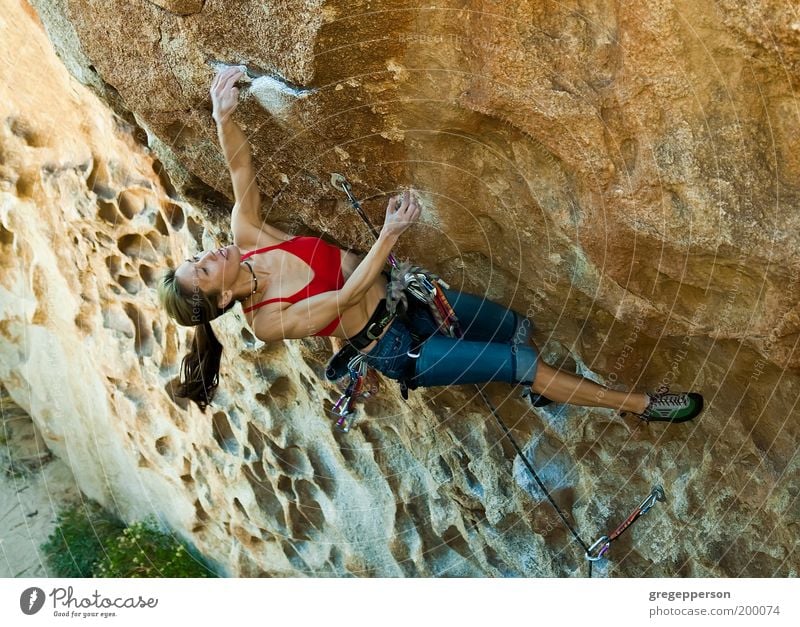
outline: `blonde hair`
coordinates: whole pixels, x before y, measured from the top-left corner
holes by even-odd
[[[175,269],[169,268],[162,277],[158,286],[159,300],[169,316],[182,326],[193,326],[198,327],[190,343],[190,350],[182,359],[180,384],[175,396],[191,399],[203,412],[211,401],[218,385],[220,360],[223,347],[214,334],[210,321],[216,318],[229,309],[236,303],[232,300],[223,310],[217,306],[214,295],[206,294],[198,288],[193,289],[191,295],[187,295],[178,282]]]

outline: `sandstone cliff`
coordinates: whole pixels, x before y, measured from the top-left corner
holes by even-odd
[[[546,358],[613,386],[653,389],[663,382],[704,392],[709,408],[698,423],[681,427],[645,426],[607,411],[563,407],[527,412],[511,386],[489,385],[488,391],[587,540],[611,530],[658,481],[669,497],[618,542],[600,573],[618,576],[796,575],[800,480],[797,471],[800,311],[798,220],[800,112],[794,86],[800,63],[800,19],[788,1],[468,2],[279,2],[35,0],[36,13],[15,0],[3,1],[0,168],[3,312],[0,316],[1,379],[17,402],[31,414],[55,455],[72,461],[81,490],[131,519],[155,511],[234,575],[583,575],[580,553],[470,388],[419,390],[406,404],[387,381],[351,435],[334,434],[322,407],[338,393],[320,379],[329,348],[323,339],[259,346],[234,314],[218,324],[227,346],[218,401],[206,416],[170,397],[187,336],[158,310],[152,287],[164,263],[174,263],[199,246],[223,240],[231,192],[209,114],[207,88],[217,64],[245,64],[253,77],[237,115],[252,140],[266,217],[289,229],[322,235],[342,246],[366,250],[370,236],[327,183],[330,171],[345,172],[377,221],[387,192],[412,183],[424,192],[426,223],[397,248],[457,286],[530,313],[538,325],[536,340]],[[66,68],[52,57],[48,36]]]

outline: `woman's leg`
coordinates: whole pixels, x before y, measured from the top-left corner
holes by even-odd
[[[649,400],[646,394],[619,392],[608,389],[582,377],[554,368],[540,359],[535,349],[531,347],[518,347],[506,344],[470,341],[435,335],[426,340],[416,361],[416,384],[425,387],[479,383],[494,381],[528,384],[534,392],[557,402],[583,406],[603,407],[641,414],[645,409]]]
[[[511,344],[521,347],[528,347],[533,330],[533,323],[524,315],[479,296],[453,290],[443,289],[444,293],[458,317],[464,339]],[[543,395],[533,394],[530,398],[531,404],[536,407],[546,406],[553,401]],[[538,352],[531,342],[532,349]]]
[[[627,411],[639,414],[644,412],[649,400],[646,394],[613,391],[594,382],[571,373],[559,370],[539,360],[536,370],[536,375],[531,386],[532,390],[557,402],[583,406],[602,407]]]
[[[484,342],[525,344],[529,338],[532,324],[520,314],[514,311],[487,299],[469,293],[453,290],[443,289],[444,294],[452,307],[459,321],[464,339]]]
[[[534,406],[544,406],[554,401],[582,406],[603,407],[638,414],[648,421],[684,422],[697,416],[703,409],[703,397],[698,393],[649,395],[642,393],[613,391],[580,376],[551,367],[539,358],[538,350],[530,339],[533,325],[525,316],[478,296],[451,290],[444,291],[459,320],[464,336],[458,340],[433,335],[422,347],[419,358],[415,363],[415,379],[419,385],[430,386],[501,381],[530,385],[532,392],[531,401]],[[428,326],[425,335],[435,331],[436,326],[428,315]]]
[[[415,361],[415,384],[426,387],[499,381],[529,385],[534,381],[538,356],[534,348],[527,346],[520,347],[510,344],[467,340],[463,338],[457,339],[437,334],[426,339],[420,348],[418,357]]]
[[[484,298],[452,290],[443,290],[459,319],[464,336],[458,340],[435,334],[424,343],[416,365],[417,381],[422,387],[500,381],[529,384],[535,393],[557,402],[585,406],[603,407],[641,413],[645,410],[649,399],[646,394],[618,392],[599,385],[588,379],[554,368],[540,359],[536,347],[529,341],[533,324],[523,316]]]

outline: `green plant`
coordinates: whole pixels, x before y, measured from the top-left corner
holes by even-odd
[[[42,547],[54,576],[61,577],[216,577],[213,566],[190,545],[182,542],[173,535],[160,530],[155,520],[151,518],[128,526],[106,512],[96,503],[88,501],[84,504],[74,506],[59,514],[57,527]]]
[[[172,535],[161,531],[155,520],[149,519],[131,525],[107,545],[105,555],[97,565],[94,572],[96,577],[216,577],[211,565],[192,547],[183,543]]]
[[[94,564],[103,556],[105,543],[120,534],[125,527],[124,523],[106,512],[95,502],[87,500],[59,513],[56,527],[47,540],[41,547],[49,562],[54,577],[92,577]]]

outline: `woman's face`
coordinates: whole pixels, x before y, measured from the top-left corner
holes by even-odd
[[[239,272],[241,260],[241,250],[235,245],[230,245],[225,247],[203,252],[184,262],[176,269],[175,275],[184,293],[191,294],[193,289],[200,289],[205,295],[221,294],[226,290],[230,290],[234,284]]]

